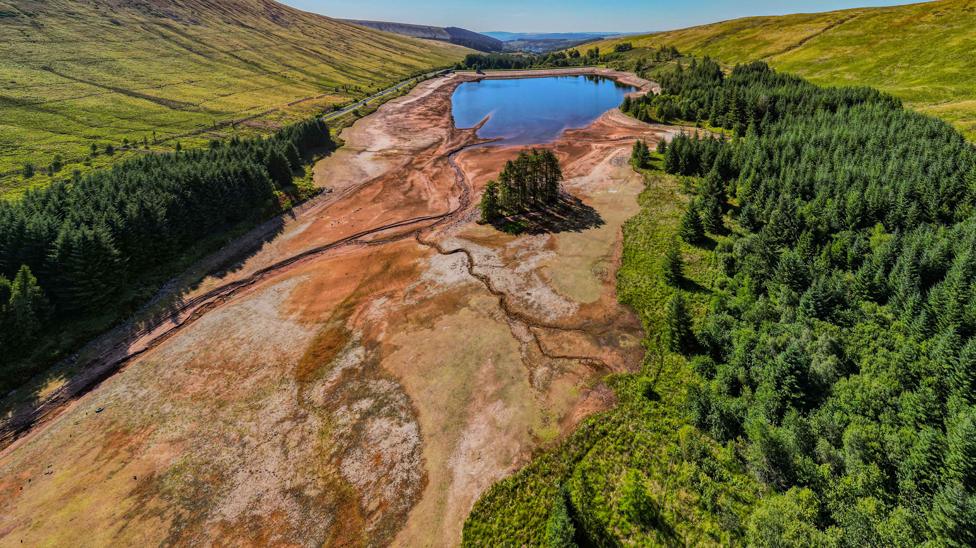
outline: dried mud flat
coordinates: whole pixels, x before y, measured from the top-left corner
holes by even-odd
[[[0,453],[0,545],[107,544],[456,545],[465,516],[479,495],[495,481],[519,468],[540,448],[564,435],[587,415],[614,403],[601,380],[608,372],[634,370],[641,360],[640,327],[633,315],[615,302],[614,281],[623,221],[635,213],[642,181],[627,165],[631,144],[639,136],[653,145],[669,129],[642,124],[611,110],[588,128],[569,131],[551,145],[564,165],[566,190],[587,214],[586,223],[559,222],[549,232],[513,236],[476,223],[475,199],[485,183],[518,148],[481,146],[473,131],[453,128],[449,102],[454,86],[472,76],[456,75],[425,83],[344,131],[345,148],[316,166],[316,179],[335,191],[299,213],[279,235],[231,272],[205,281],[174,320],[132,341],[125,350],[138,355],[119,371]]]

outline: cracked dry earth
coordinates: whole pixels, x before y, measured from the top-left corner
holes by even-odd
[[[473,130],[455,130],[450,115],[450,94],[468,76],[456,75],[425,83],[344,131],[345,147],[316,166],[316,179],[335,191],[288,222],[281,234],[229,273],[205,281],[188,300],[242,279],[254,282],[225,297],[190,322],[171,325],[165,337],[133,343],[149,350],[0,453],[0,545],[228,544],[445,546],[459,544],[463,521],[478,496],[495,481],[517,470],[538,450],[569,432],[585,416],[613,404],[612,394],[600,381],[609,372],[633,370],[641,362],[640,327],[634,315],[616,303],[614,280],[623,222],[635,213],[642,180],[626,164],[634,138],[644,138],[652,145],[669,131],[609,112],[588,128],[566,132],[552,147],[565,167],[565,190],[599,213],[600,223],[561,232],[514,236],[477,224],[476,198],[487,181],[518,148],[478,146]],[[357,239],[280,267],[284,259],[365,231]]]

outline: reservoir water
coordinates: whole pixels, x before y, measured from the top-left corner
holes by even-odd
[[[472,128],[489,115],[489,121],[477,132],[481,138],[499,138],[502,144],[533,144],[550,142],[566,129],[586,127],[606,111],[619,106],[626,94],[636,91],[634,87],[620,84],[608,78],[586,75],[515,79],[486,80],[461,83],[452,96],[452,111],[457,128]]]

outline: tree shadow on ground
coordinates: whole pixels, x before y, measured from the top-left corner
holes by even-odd
[[[714,251],[718,245],[718,241],[714,238],[706,234],[700,241],[689,244],[695,247],[708,251]]]
[[[491,223],[498,230],[513,234],[551,234],[565,232],[578,232],[602,226],[606,223],[599,212],[576,197],[562,192],[555,204],[541,206],[535,209],[506,217],[501,217]]]
[[[678,284],[681,289],[687,292],[699,294],[709,292],[710,290],[696,281],[686,277],[682,277]]]

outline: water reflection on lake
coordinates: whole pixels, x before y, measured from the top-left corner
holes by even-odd
[[[482,138],[500,138],[504,144],[533,144],[553,141],[565,129],[585,127],[605,112],[620,105],[625,95],[634,91],[634,87],[620,84],[608,78],[588,75],[533,78],[488,80],[461,83],[452,97],[452,110],[456,126],[460,128],[471,128],[489,115],[491,120],[477,133]]]

